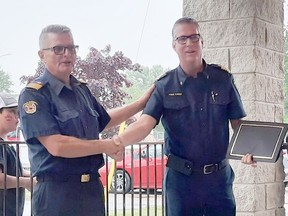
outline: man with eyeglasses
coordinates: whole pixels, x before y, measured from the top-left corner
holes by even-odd
[[[102,152],[117,160],[122,160],[124,150],[124,146],[120,144],[116,145],[110,140],[99,140],[99,133],[103,130],[117,125],[143,109],[153,89],[148,90],[144,96],[134,103],[116,110],[106,111],[92,95],[86,84],[79,81],[71,74],[75,63],[78,46],[74,45],[72,33],[68,27],[61,25],[50,25],[42,30],[39,40],[40,49],[38,54],[45,66],[44,73],[29,84],[21,93],[19,99],[19,109],[21,125],[24,137],[28,145],[32,175],[36,177],[38,181],[33,191],[32,210],[33,215],[42,216],[77,216],[81,215],[90,216],[103,216],[105,212],[103,187],[99,177],[98,170],[104,163]]]
[[[165,146],[164,151],[168,158],[164,184],[167,216],[181,216],[185,215],[194,216],[236,216],[236,209],[232,186],[234,178],[234,173],[226,158],[226,154],[229,142],[229,121],[233,129],[238,127],[242,118],[246,115],[238,92],[234,83],[232,74],[215,64],[207,64],[202,56],[203,43],[198,22],[190,17],[183,17],[176,21],[172,30],[172,45],[179,59],[181,65],[162,76],[156,83],[156,87],[146,105],[140,119],[128,127],[125,132],[113,138],[114,142],[129,145],[143,139],[161,120],[165,130]]]

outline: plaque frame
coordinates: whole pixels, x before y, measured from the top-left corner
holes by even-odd
[[[248,153],[253,154],[253,160],[255,161],[270,162],[275,163],[278,158],[286,137],[288,129],[288,124],[282,123],[270,122],[256,121],[252,121],[242,120],[242,122],[233,134],[229,143],[227,154],[228,159],[236,159],[241,160],[242,157]]]

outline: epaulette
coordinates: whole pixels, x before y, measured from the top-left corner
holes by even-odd
[[[163,73],[165,74],[160,75],[157,79],[157,81],[158,81],[167,76],[167,72]]]
[[[169,72],[166,72],[163,74],[158,77],[160,78],[157,78],[157,82],[158,81],[167,76],[171,71],[167,71]]]
[[[43,87],[43,84],[40,82],[32,82],[26,85],[28,86],[25,87],[30,88],[37,90],[38,90]]]
[[[78,81],[82,84],[87,84],[87,82],[82,79],[78,79]]]
[[[224,70],[226,72],[231,73],[229,69],[226,67],[222,65],[215,64],[211,64],[211,66]]]

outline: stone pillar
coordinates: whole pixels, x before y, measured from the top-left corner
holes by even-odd
[[[183,15],[192,17],[200,22],[201,30],[204,40],[204,57],[208,63],[215,63],[220,64],[229,69],[234,76],[236,84],[241,95],[247,114],[246,120],[281,122],[283,121],[284,106],[284,95],[283,91],[284,75],[284,55],[283,51],[284,45],[284,30],[283,26],[284,14],[284,7],[283,0],[183,0]],[[276,164],[270,163],[259,163],[256,168],[244,165],[239,161],[232,160],[230,161],[236,175],[234,187],[234,192],[237,205],[237,216],[285,216],[284,201],[284,196],[285,192],[283,183],[284,175],[282,161],[282,156]]]

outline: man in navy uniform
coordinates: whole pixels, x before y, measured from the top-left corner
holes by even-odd
[[[25,140],[28,143],[32,175],[36,176],[37,180],[32,201],[32,209],[33,215],[42,216],[77,216],[81,215],[90,216],[104,216],[104,196],[103,187],[99,179],[98,169],[104,165],[102,152],[117,160],[122,160],[124,149],[123,145],[116,145],[110,140],[99,140],[99,133],[103,130],[117,125],[143,109],[150,95],[151,90],[136,102],[125,107],[107,112],[95,99],[86,85],[71,75],[76,59],[76,53],[78,46],[74,44],[72,33],[68,27],[61,25],[50,25],[42,30],[39,40],[40,49],[38,54],[45,66],[45,71],[41,76],[29,84],[21,93],[19,99],[19,107],[21,126]]]
[[[156,82],[156,87],[146,106],[140,119],[128,127],[124,133],[113,139],[115,143],[131,144],[143,139],[153,128],[161,120],[165,130],[165,153],[168,157],[164,186],[166,196],[167,216],[181,216],[185,215],[194,216],[236,216],[236,209],[232,186],[234,178],[234,173],[226,157],[229,140],[229,121],[233,129],[238,127],[242,118],[246,115],[238,92],[234,83],[232,74],[217,65],[206,63],[202,57],[203,41],[198,22],[190,17],[183,17],[176,21],[173,27],[172,34],[173,40],[172,45],[179,58],[180,64],[177,68],[168,72]]]

